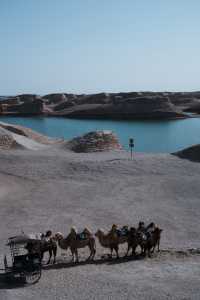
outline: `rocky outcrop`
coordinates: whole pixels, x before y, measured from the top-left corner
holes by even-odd
[[[36,100],[24,102],[19,104],[8,104],[5,106],[2,105],[2,109],[1,111],[6,114],[7,113],[11,113],[23,115],[39,115],[43,114],[43,101],[40,99],[36,99]]]
[[[19,149],[24,150],[22,149],[37,150],[46,149],[56,144],[58,144],[62,141],[57,139],[53,139],[38,133],[28,128],[22,126],[9,124],[8,123],[0,122],[0,150],[12,150]]]
[[[17,97],[3,97],[2,100],[0,96],[0,101],[1,101],[0,103],[2,104],[15,105],[20,104],[20,97],[16,96]]]
[[[192,104],[188,104],[186,108],[182,109],[186,112],[190,112],[193,113],[200,114],[200,101],[198,102],[193,102]]]
[[[90,132],[82,136],[74,138],[69,141],[54,139],[48,137],[38,133],[28,128],[19,125],[15,125],[2,122],[0,122],[0,150],[2,149],[6,150],[11,149],[25,149],[36,150],[45,149],[51,146],[55,145],[59,145],[60,148],[69,150],[74,152],[81,153],[105,151],[114,150],[118,150],[123,149],[119,143],[118,139],[115,134],[111,131],[107,130],[100,131]]]
[[[28,114],[33,115],[37,114],[35,115],[42,114],[43,112],[43,101],[40,99],[35,100],[30,102],[25,102],[19,106],[19,110],[18,110],[20,114]]]
[[[121,145],[119,143],[118,139],[112,131],[104,130],[105,131],[100,131],[90,132],[80,137],[77,137],[73,139],[68,142],[65,142],[62,146],[62,147],[78,153],[87,152],[95,152],[102,151],[117,150],[121,149]]]
[[[53,104],[57,104],[66,100],[67,100],[67,98],[65,94],[61,94],[57,93],[55,94],[50,94],[43,96],[43,100],[44,99],[46,103]]]
[[[173,153],[172,154],[181,158],[186,159],[197,162],[200,162],[200,144],[196,144],[198,145],[194,145],[190,147],[189,147],[177,152]]]
[[[141,118],[147,119],[164,118],[173,118],[182,117],[185,115],[176,109],[176,108],[170,101],[167,97],[155,96],[150,96],[131,98],[120,98],[120,95],[119,98],[113,97],[105,102],[103,103],[92,103],[90,104],[86,103],[75,105],[63,110],[56,114],[71,117],[104,118],[136,119]]]
[[[109,93],[83,94],[59,93],[49,94],[42,97],[32,94],[23,94],[16,97],[1,97],[1,101],[0,114],[20,114],[22,115],[41,114],[52,116],[59,116],[89,118],[109,118],[132,119],[160,119],[181,118],[190,117],[190,112],[195,113],[199,113],[200,109],[200,92],[181,93],[179,92],[153,92],[147,91],[145,92],[131,92]]]
[[[34,94],[22,94],[17,96],[23,104],[23,102],[31,102],[35,101],[39,99],[40,99],[42,98],[38,95]]]
[[[4,149],[8,150],[9,149],[21,149],[24,147],[22,146],[18,143],[10,132],[2,128],[0,128],[0,149]]]
[[[65,100],[58,104],[53,107],[54,111],[61,111],[65,109],[76,105],[74,101],[70,100]]]
[[[168,96],[170,100],[177,108],[183,112],[191,112],[198,113],[198,107],[200,103],[200,92],[193,92],[191,93],[169,93]],[[196,109],[197,107],[197,111]]]
[[[0,122],[0,129],[6,130],[6,132],[10,134],[14,133],[15,134],[26,137],[37,142],[45,145],[49,145],[54,144],[60,142],[60,140],[51,138],[39,133],[29,128],[23,126],[11,124],[3,122]]]

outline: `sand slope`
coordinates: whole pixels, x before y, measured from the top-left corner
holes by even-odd
[[[47,267],[43,272],[43,276],[38,284],[30,287],[9,289],[2,285],[0,291],[0,299],[120,299],[199,299],[200,269],[200,257],[199,253],[187,254],[187,249],[200,247],[200,227],[200,187],[199,182],[200,164],[181,159],[168,154],[159,155],[137,153],[131,162],[129,154],[124,151],[116,151],[105,153],[77,154],[59,148],[34,151],[0,151],[0,236],[2,242],[0,246],[1,262],[4,248],[3,243],[8,236],[19,233],[22,228],[26,232],[45,231],[49,229],[67,234],[72,225],[82,228],[88,225],[94,232],[98,227],[108,228],[114,223],[121,224],[136,225],[140,219],[149,222],[153,220],[164,229],[161,244],[161,249],[172,249],[168,252],[163,252],[155,258],[137,261],[117,261],[107,262],[100,259],[102,254],[108,252],[97,244],[97,262],[93,264],[82,263],[76,266],[69,264],[71,256],[62,257],[59,250],[58,257],[58,265]],[[79,251],[82,262],[88,256],[88,249]],[[120,251],[123,256],[126,247],[122,247]],[[180,250],[185,252],[176,252]]]
[[[4,122],[0,122],[0,148],[7,149],[24,149],[35,150],[44,149],[56,144],[60,142],[60,140],[47,137],[29,128],[24,127],[19,125],[9,124]]]

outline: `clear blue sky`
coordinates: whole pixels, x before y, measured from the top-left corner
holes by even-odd
[[[183,91],[200,90],[200,0],[0,0],[0,95],[9,95],[21,93],[31,93],[44,94],[52,92],[63,92],[88,93],[105,91],[109,92],[142,90],[163,91],[169,90],[174,91]]]

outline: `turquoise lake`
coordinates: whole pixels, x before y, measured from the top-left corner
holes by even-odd
[[[100,130],[104,129],[111,130],[117,135],[124,148],[128,149],[128,141],[130,137],[134,138],[135,144],[134,150],[140,152],[151,152],[155,153],[164,152],[168,153],[176,151],[192,145],[200,143],[200,118],[194,118],[178,120],[162,121],[127,121],[105,120],[93,120],[73,119],[50,117],[51,118],[39,117],[1,117],[0,121],[16,124],[28,127],[41,133],[53,137],[61,137],[66,139],[70,139],[72,138],[94,130]]]

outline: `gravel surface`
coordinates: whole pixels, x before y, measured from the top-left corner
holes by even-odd
[[[80,251],[80,264],[70,264],[71,257],[69,252],[58,251],[58,261],[56,265],[44,266],[41,280],[36,285],[28,286],[7,286],[0,279],[0,299],[26,300],[51,299],[160,299],[200,299],[200,256],[197,251],[188,253],[188,249],[199,247],[200,229],[200,186],[199,182],[200,164],[181,159],[167,154],[149,154],[135,153],[132,161],[129,154],[124,151],[116,151],[105,153],[77,154],[64,150],[57,146],[51,149],[32,151],[25,150],[7,151],[0,151],[0,237],[2,242],[0,246],[1,269],[5,249],[4,245],[8,236],[19,234],[22,230],[26,232],[43,232],[50,229],[54,232],[61,231],[66,235],[73,224],[80,229],[86,226],[95,232],[99,228],[109,229],[113,223],[121,225],[136,225],[141,219],[148,223],[154,221],[163,228],[163,234],[161,242],[161,253],[150,259],[131,260],[119,259],[107,260],[100,257],[108,251],[97,244],[97,254],[95,263],[86,263],[85,259],[88,254],[88,248]],[[121,257],[125,254],[126,246],[122,246],[120,250]]]

